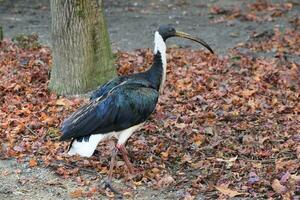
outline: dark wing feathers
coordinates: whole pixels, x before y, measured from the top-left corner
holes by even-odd
[[[125,81],[127,77],[125,76],[120,76],[122,77],[118,77],[97,88],[95,91],[93,91],[90,97],[90,100],[92,100],[102,96],[104,96],[112,89],[120,84],[124,81]]]
[[[147,82],[136,80],[128,81],[115,87],[108,92],[106,92],[106,96],[101,96],[90,101],[90,103],[84,106],[71,115],[69,118],[64,121],[61,129],[63,133],[61,140],[65,140],[97,133],[106,133],[114,131],[120,131],[143,122],[147,119],[154,110],[158,99],[158,93],[155,89],[151,88]]]
[[[74,133],[81,132],[88,133],[93,131],[96,127],[90,126],[88,125],[91,124],[96,124],[97,122],[97,113],[95,112],[97,104],[97,101],[93,101],[88,104],[82,107],[75,112],[68,118],[64,121],[61,127],[61,132],[62,130],[63,134],[60,139],[60,140],[64,140],[70,138],[68,137]]]

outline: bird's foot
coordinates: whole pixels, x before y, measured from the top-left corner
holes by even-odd
[[[139,181],[142,179],[143,175],[143,171],[140,170],[136,168],[133,168],[131,173],[129,173],[129,174],[126,178],[126,180]]]
[[[125,178],[124,184],[129,188],[133,189],[131,190],[136,190],[137,186],[140,186],[142,184],[142,180],[144,175],[145,174],[141,171],[136,170],[135,173],[131,174],[128,174]]]
[[[123,196],[122,192],[121,192],[114,187],[113,188],[112,182],[110,178],[107,179],[103,181],[104,187],[104,189],[108,189],[112,192],[113,192],[116,198],[118,199],[122,199],[123,197]]]

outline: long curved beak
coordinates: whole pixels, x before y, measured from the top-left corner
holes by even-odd
[[[189,39],[193,41],[197,42],[201,44],[205,47],[213,54],[214,54],[213,50],[211,48],[206,42],[199,38],[195,37],[183,32],[177,31],[176,30],[175,36],[183,38]]]

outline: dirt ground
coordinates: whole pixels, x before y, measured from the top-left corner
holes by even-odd
[[[290,25],[287,17],[279,17],[275,20],[260,23],[253,21],[243,21],[239,19],[234,19],[219,23],[215,23],[220,17],[210,13],[210,8],[215,5],[225,8],[239,7],[244,10],[250,1],[226,0],[228,1],[216,0],[205,0],[201,1],[193,0],[178,0],[174,1],[168,0],[136,1],[132,0],[126,1],[117,0],[113,1],[104,1],[104,6],[109,28],[109,31],[114,50],[132,51],[138,48],[147,48],[152,47],[153,33],[156,28],[161,24],[171,23],[176,25],[178,29],[198,36],[209,43],[216,53],[221,56],[225,56],[228,50],[250,39],[250,35],[254,33],[259,34],[271,30],[275,27],[284,28]],[[0,160],[0,199],[70,199],[70,193],[80,187],[73,179],[62,179],[55,174],[50,168],[28,168],[28,162],[20,163],[13,159],[9,160]],[[38,34],[42,43],[51,46],[50,37],[50,6],[48,0],[0,0],[0,24],[3,28],[5,37],[13,37],[21,33],[29,34],[34,32]],[[179,199],[183,197],[182,191],[161,191],[140,187],[134,193],[134,199]],[[174,44],[186,47],[191,44],[174,39],[168,42],[169,47]],[[251,52],[259,56],[272,57],[274,56],[272,52],[262,53]],[[300,12],[299,6],[293,9],[288,15],[292,16]],[[296,61],[300,62],[300,57],[291,57]],[[205,199],[200,193],[196,199]],[[115,185],[123,185],[116,180]],[[92,176],[84,173],[83,176]],[[99,196],[98,199],[103,199],[103,196]]]
[[[28,161],[21,164],[14,160],[0,160],[0,199],[11,200],[47,199],[51,200],[58,199],[73,199],[72,194],[78,189],[85,191],[89,191],[90,187],[79,185],[73,178],[67,179],[62,179],[49,168],[44,168],[38,167],[32,168],[28,167]],[[118,180],[114,180],[114,187],[124,190],[126,188],[124,187],[131,188],[130,191],[134,191],[132,196],[127,196],[125,199],[166,199],[177,199],[183,197],[183,191],[165,191],[153,190],[146,187],[138,187],[138,190],[135,190],[130,187],[124,186],[124,184]],[[82,177],[89,179],[96,179],[95,175],[83,172]],[[101,181],[91,187],[99,188],[99,190],[103,190],[103,185]],[[100,194],[92,197],[91,199],[108,199]],[[203,197],[199,194],[197,199],[203,199]],[[80,199],[87,199],[85,198],[77,198]]]

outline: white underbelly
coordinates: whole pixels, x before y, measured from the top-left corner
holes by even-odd
[[[100,142],[110,138],[114,136],[118,139],[118,144],[125,144],[128,139],[133,133],[136,130],[144,123],[140,123],[142,124],[139,124],[124,130],[116,132],[112,132],[103,134],[95,134],[91,135],[88,141],[83,140],[79,141],[75,139],[71,145],[70,150],[69,148],[68,154],[72,156],[77,154],[84,157],[88,157],[92,156],[99,143]]]

